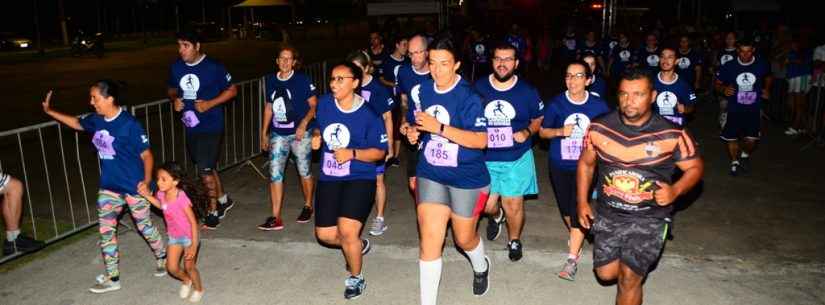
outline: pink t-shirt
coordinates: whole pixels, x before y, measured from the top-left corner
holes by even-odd
[[[185,212],[185,207],[191,207],[191,201],[183,190],[178,190],[178,194],[176,200],[167,203],[166,199],[165,192],[159,190],[156,195],[160,202],[167,228],[167,232],[170,238],[179,238],[183,237],[192,238],[192,234],[191,225]]]

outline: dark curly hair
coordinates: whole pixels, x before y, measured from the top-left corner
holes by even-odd
[[[177,162],[172,161],[165,163],[158,168],[158,171],[162,170],[166,172],[171,176],[173,180],[178,181],[177,187],[185,193],[191,202],[193,211],[197,219],[199,220],[206,216],[210,199],[202,183],[191,179],[187,176],[185,171]]]

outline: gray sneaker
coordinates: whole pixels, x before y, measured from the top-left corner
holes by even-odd
[[[558,274],[558,276],[562,279],[568,280],[569,281],[573,281],[575,280],[575,276],[577,272],[577,266],[578,262],[577,259],[567,258],[566,262],[562,269]]]
[[[159,259],[156,260],[156,268],[154,274],[155,277],[162,277],[166,275],[167,274],[166,265],[166,257]]]
[[[108,292],[115,291],[121,289],[121,286],[118,281],[113,281],[107,277],[103,275],[99,275],[96,279],[96,284],[89,288],[89,291],[93,293],[100,294]]]
[[[383,235],[388,228],[383,217],[377,217],[373,220],[369,234],[373,236],[378,236]]]

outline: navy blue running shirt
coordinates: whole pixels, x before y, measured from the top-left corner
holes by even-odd
[[[513,134],[521,131],[529,127],[531,121],[542,116],[543,103],[536,89],[525,81],[514,75],[515,81],[512,87],[505,90],[500,90],[493,87],[492,82],[493,74],[486,78],[482,78],[475,83],[475,89],[481,95],[484,108],[484,115],[487,119],[488,145],[486,155],[486,161],[514,161],[518,159],[528,150],[532,147],[532,137],[528,137],[525,142],[519,143],[513,140]]]
[[[223,65],[204,55],[200,60],[193,64],[189,64],[179,59],[172,65],[168,82],[169,88],[177,88],[179,97],[184,101],[184,108],[181,113],[187,133],[222,133],[224,129],[224,118],[223,105],[216,106],[202,113],[195,110],[194,104],[197,99],[205,101],[213,99],[230,86],[232,78]]]
[[[279,135],[286,136],[294,134],[297,126],[306,115],[310,108],[308,101],[311,97],[316,96],[316,88],[305,74],[301,72],[293,71],[289,76],[284,79],[279,78],[276,74],[267,75],[265,80],[266,86],[266,99],[267,107],[272,107],[273,113],[273,117],[270,126],[271,130]]]
[[[584,101],[580,102],[574,102],[569,98],[569,94],[566,90],[565,92],[557,96],[545,107],[544,116],[542,123],[542,128],[561,128],[566,125],[574,125],[572,133],[569,137],[557,137],[550,139],[550,144],[548,157],[551,164],[555,167],[568,171],[572,171],[576,170],[579,158],[583,148],[584,141],[584,137],[591,121],[595,118],[609,111],[607,104],[603,99],[588,92]]]
[[[133,195],[137,194],[137,184],[145,179],[144,163],[140,155],[150,148],[148,138],[142,126],[131,114],[121,109],[119,113],[112,119],[108,120],[98,114],[90,114],[80,119],[80,124],[85,132],[93,135],[92,142],[97,151],[100,162],[101,171],[100,188],[118,193],[129,194]]]
[[[316,115],[317,125],[322,137],[321,156],[321,163],[319,181],[376,180],[376,163],[353,160],[339,165],[334,158],[334,150],[339,148],[360,149],[378,148],[386,151],[388,139],[382,118],[364,102],[360,96],[354,97],[355,101],[351,110],[342,110],[330,93],[319,97]]]
[[[424,132],[420,140],[419,161],[416,169],[418,177],[422,177],[442,184],[459,188],[471,189],[484,187],[490,184],[490,179],[485,162],[485,154],[483,149],[472,149],[461,146],[443,137]],[[469,83],[458,76],[458,81],[449,89],[442,91],[436,90],[434,80],[428,80],[419,85],[421,89],[411,95],[410,100],[419,100],[421,109],[436,118],[439,122],[459,129],[476,132],[487,132],[487,126],[486,119],[483,114],[481,97],[474,90]],[[412,116],[416,107],[410,107],[408,115]]]
[[[656,102],[653,105],[654,111],[672,122],[680,126],[684,126],[684,115],[678,112],[677,105],[680,104],[690,106],[695,104],[696,96],[694,92],[691,88],[691,85],[682,80],[678,73],[672,82],[666,82],[661,79],[660,72],[654,79],[654,87],[657,92]]]

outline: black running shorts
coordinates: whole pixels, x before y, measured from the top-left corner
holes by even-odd
[[[349,180],[347,181],[318,181],[315,198],[315,227],[329,227],[336,226],[339,218],[347,218],[359,221],[363,224],[369,216],[375,201],[376,180]]]

